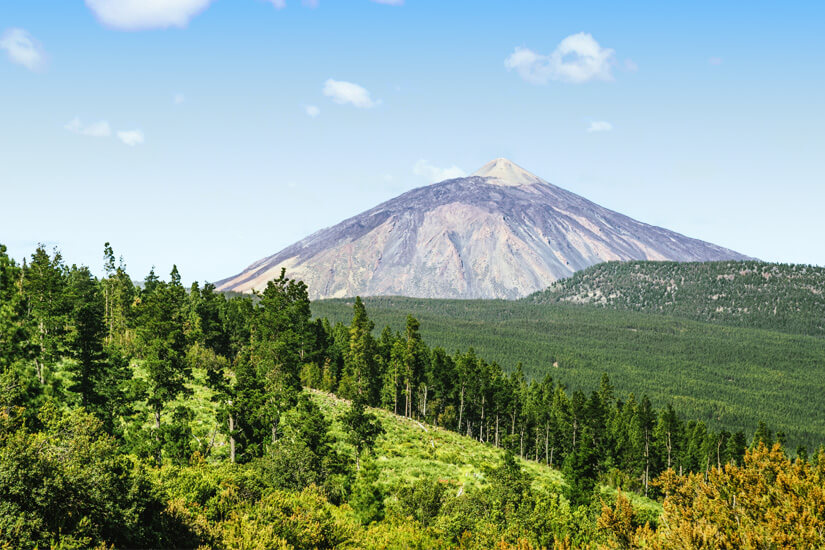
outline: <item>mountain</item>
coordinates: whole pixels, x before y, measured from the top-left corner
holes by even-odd
[[[612,262],[600,264],[578,272],[569,278],[556,282],[547,289],[528,296],[525,301],[542,304],[565,303],[589,304],[610,309],[661,314],[728,325],[768,329],[791,333],[825,336],[825,268],[806,265],[777,264],[753,261],[694,263],[648,262]]]
[[[631,219],[549,183],[505,159],[496,159],[468,177],[448,180],[407,192],[328,229],[323,229],[273,255],[257,261],[237,275],[215,283],[219,291],[248,291],[262,288],[285,267],[289,276],[305,281],[313,299],[362,295],[395,295],[448,298],[519,298],[544,288],[555,281],[594,264],[614,260],[643,260],[705,261],[748,258],[739,253]]]

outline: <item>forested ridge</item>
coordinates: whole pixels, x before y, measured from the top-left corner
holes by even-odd
[[[798,334],[825,336],[825,268],[808,265],[782,264],[755,261],[675,262],[630,261],[602,263],[578,272],[570,277],[558,281],[545,290],[533,294],[523,299],[535,303],[548,304],[569,302],[613,309],[670,315],[694,320],[741,327],[760,328]]]
[[[669,404],[655,407],[646,395],[617,391],[610,376],[594,374],[586,387],[570,388],[548,375],[529,378],[519,364],[508,370],[469,346],[449,350],[426,343],[417,317],[407,315],[401,328],[376,330],[373,316],[360,298],[351,302],[347,323],[313,317],[305,284],[282,275],[257,296],[225,297],[208,284],[184,288],[176,267],[164,281],[152,271],[137,288],[107,243],[102,280],[40,247],[19,267],[0,245],[0,541],[14,548],[159,547],[272,548],[442,548],[701,547],[702,537],[725,544],[823,544],[825,453],[802,447],[784,451],[785,431],[761,422],[753,433],[715,428]],[[693,503],[685,494],[720,491],[734,502],[720,507],[715,499]],[[767,494],[773,505],[804,513],[794,523],[753,498]],[[662,518],[648,499],[624,497],[629,492],[662,501]]]

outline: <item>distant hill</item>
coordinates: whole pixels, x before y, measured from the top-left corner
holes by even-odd
[[[289,276],[306,282],[311,298],[393,295],[430,298],[521,298],[590,265],[612,260],[656,260],[697,261],[749,259],[738,252],[631,219],[541,179],[505,159],[495,159],[470,176],[447,180],[408,192],[331,227],[322,230],[270,256],[257,261],[239,273],[216,283],[218,290],[247,292],[262,289],[285,268]]]
[[[734,326],[762,328],[792,333],[825,336],[825,268],[802,265],[777,264],[754,261],[733,261],[690,263],[633,261],[601,263],[554,283],[548,289],[530,295],[525,301],[542,304],[563,303],[586,304],[612,309],[661,314]]]

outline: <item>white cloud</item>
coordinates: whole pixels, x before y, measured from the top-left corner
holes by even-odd
[[[309,105],[305,107],[305,111],[307,115],[313,118],[314,118],[320,115],[320,108],[316,106],[313,105]]]
[[[319,0],[302,0],[302,5],[312,8],[317,8],[319,5]]]
[[[362,87],[354,83],[343,81],[337,81],[329,78],[325,83],[323,91],[324,95],[330,97],[335,103],[344,104],[349,103],[358,108],[371,108],[377,104],[371,99],[369,91]]]
[[[185,102],[185,95],[182,93],[176,93],[174,96],[173,100],[176,105],[179,105]]]
[[[455,178],[466,177],[466,172],[460,168],[454,165],[447,168],[440,168],[435,166],[422,158],[413,166],[413,174],[427,178],[429,182],[433,183]]]
[[[722,64],[723,62],[722,58],[718,57],[710,57],[708,61],[709,64],[712,65],[717,66]]]
[[[144,142],[144,135],[142,131],[138,130],[132,130],[130,131],[118,131],[117,136],[123,143],[129,146],[133,146],[141,144]]]
[[[594,80],[612,80],[611,70],[614,60],[614,50],[601,47],[589,33],[578,33],[564,38],[554,51],[548,55],[539,54],[527,48],[519,47],[505,60],[505,67],[509,70],[515,70],[526,81],[535,84],[545,84],[551,80],[573,83],[582,83]]]
[[[591,121],[587,130],[588,133],[599,132],[606,132],[610,131],[614,128],[611,123],[606,121]]]
[[[101,23],[109,27],[121,30],[139,30],[157,28],[177,27],[181,28],[186,27],[191,18],[205,10],[213,0],[84,0],[87,6]]]
[[[284,0],[266,0],[270,3],[277,9],[282,9],[286,7],[286,1]]]
[[[0,49],[5,50],[10,61],[23,66],[32,71],[39,71],[45,68],[47,58],[45,51],[40,43],[36,40],[26,31],[19,28],[9,28],[0,37]]]
[[[396,6],[400,6],[404,4],[404,0],[371,0],[372,2],[380,4],[391,5]]]
[[[111,136],[111,129],[107,121],[103,120],[86,125],[83,125],[79,117],[76,117],[64,126],[66,130],[79,135],[102,138]]]

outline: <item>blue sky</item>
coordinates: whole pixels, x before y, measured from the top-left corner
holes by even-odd
[[[186,280],[217,280],[309,234],[444,174],[468,173],[501,155],[554,183],[632,217],[771,261],[825,264],[825,35],[823,2],[541,2],[535,1],[481,2],[333,0],[85,0],[1,0],[0,17],[0,240],[18,260],[30,254],[38,242],[59,246],[67,259],[100,270],[103,243],[110,240],[134,278],[142,278],[153,264],[165,275],[176,262]]]

